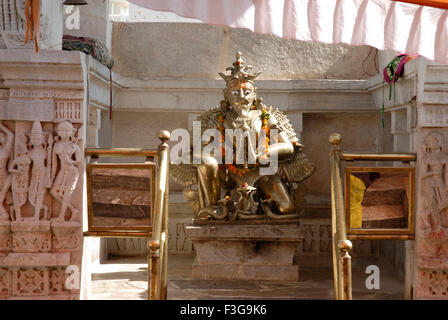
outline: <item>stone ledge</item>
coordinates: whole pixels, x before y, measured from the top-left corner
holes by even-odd
[[[0,221],[0,234],[9,234],[11,231],[11,225],[10,221]]]
[[[58,266],[66,266],[70,264],[70,253],[10,253],[4,257],[0,257],[0,266],[13,267],[36,267],[43,266],[47,267]]]
[[[13,296],[6,298],[9,300],[79,300],[79,294],[62,294],[58,295],[54,295],[36,296]]]
[[[421,258],[417,258],[417,264],[420,269],[435,270],[448,270],[448,258],[437,258],[435,257],[431,258],[419,257]]]
[[[223,225],[202,225],[198,226],[194,225],[186,226],[185,228],[187,236],[190,240],[213,240],[260,241],[302,241],[304,237],[297,223],[296,224],[284,225],[239,225],[235,224]]]
[[[193,264],[192,271],[192,275],[193,279],[210,280],[246,280],[291,281],[298,281],[299,275],[299,266],[257,265],[218,264],[200,265]]]
[[[46,232],[50,230],[50,221],[43,221],[25,220],[23,221],[12,221],[11,224],[11,230],[14,232]]]

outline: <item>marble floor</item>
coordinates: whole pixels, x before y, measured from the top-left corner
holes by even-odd
[[[170,255],[168,270],[168,299],[195,300],[224,300],[281,299],[333,299],[332,268],[313,266],[300,268],[299,282],[275,281],[249,281],[229,280],[223,281],[191,280],[191,266],[195,256],[183,255]],[[147,299],[147,266],[145,258],[132,258],[116,257],[103,264],[93,266],[91,288],[87,299],[98,300],[132,300]],[[366,299],[381,300],[404,299],[404,280],[399,277],[391,265],[386,262],[375,259],[369,259],[355,258],[353,262],[352,274],[353,282],[353,299]],[[372,264],[380,267],[380,289],[367,289],[365,283],[368,276],[365,272],[367,266]]]

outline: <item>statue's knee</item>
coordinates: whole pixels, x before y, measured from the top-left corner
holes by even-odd
[[[218,171],[219,166],[217,161],[215,160],[217,159],[206,157],[208,158],[204,158],[202,163],[198,166],[198,170],[202,173],[206,174],[210,174],[211,173],[216,175]]]
[[[278,206],[278,210],[280,214],[289,214],[294,212],[294,206],[292,202],[290,201],[286,202],[284,202],[279,204]]]

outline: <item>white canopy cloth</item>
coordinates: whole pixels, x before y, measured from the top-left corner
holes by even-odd
[[[435,61],[448,64],[448,10],[386,0],[128,0],[136,5],[158,11],[167,11],[175,13],[180,16],[199,19],[208,24],[240,28],[245,28],[257,33],[272,34],[285,38],[293,38],[298,40],[328,43],[344,43],[352,45],[367,45],[375,47],[381,50],[393,50],[410,54],[418,54]]]

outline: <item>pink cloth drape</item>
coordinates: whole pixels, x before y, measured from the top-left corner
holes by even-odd
[[[257,33],[267,33],[286,38],[327,43],[344,43],[352,45],[369,45],[382,50],[394,50],[411,54],[418,54],[435,61],[448,64],[448,10],[436,8],[386,0],[128,0],[136,5],[154,10],[173,12],[180,16],[199,19],[208,24],[248,29]]]

